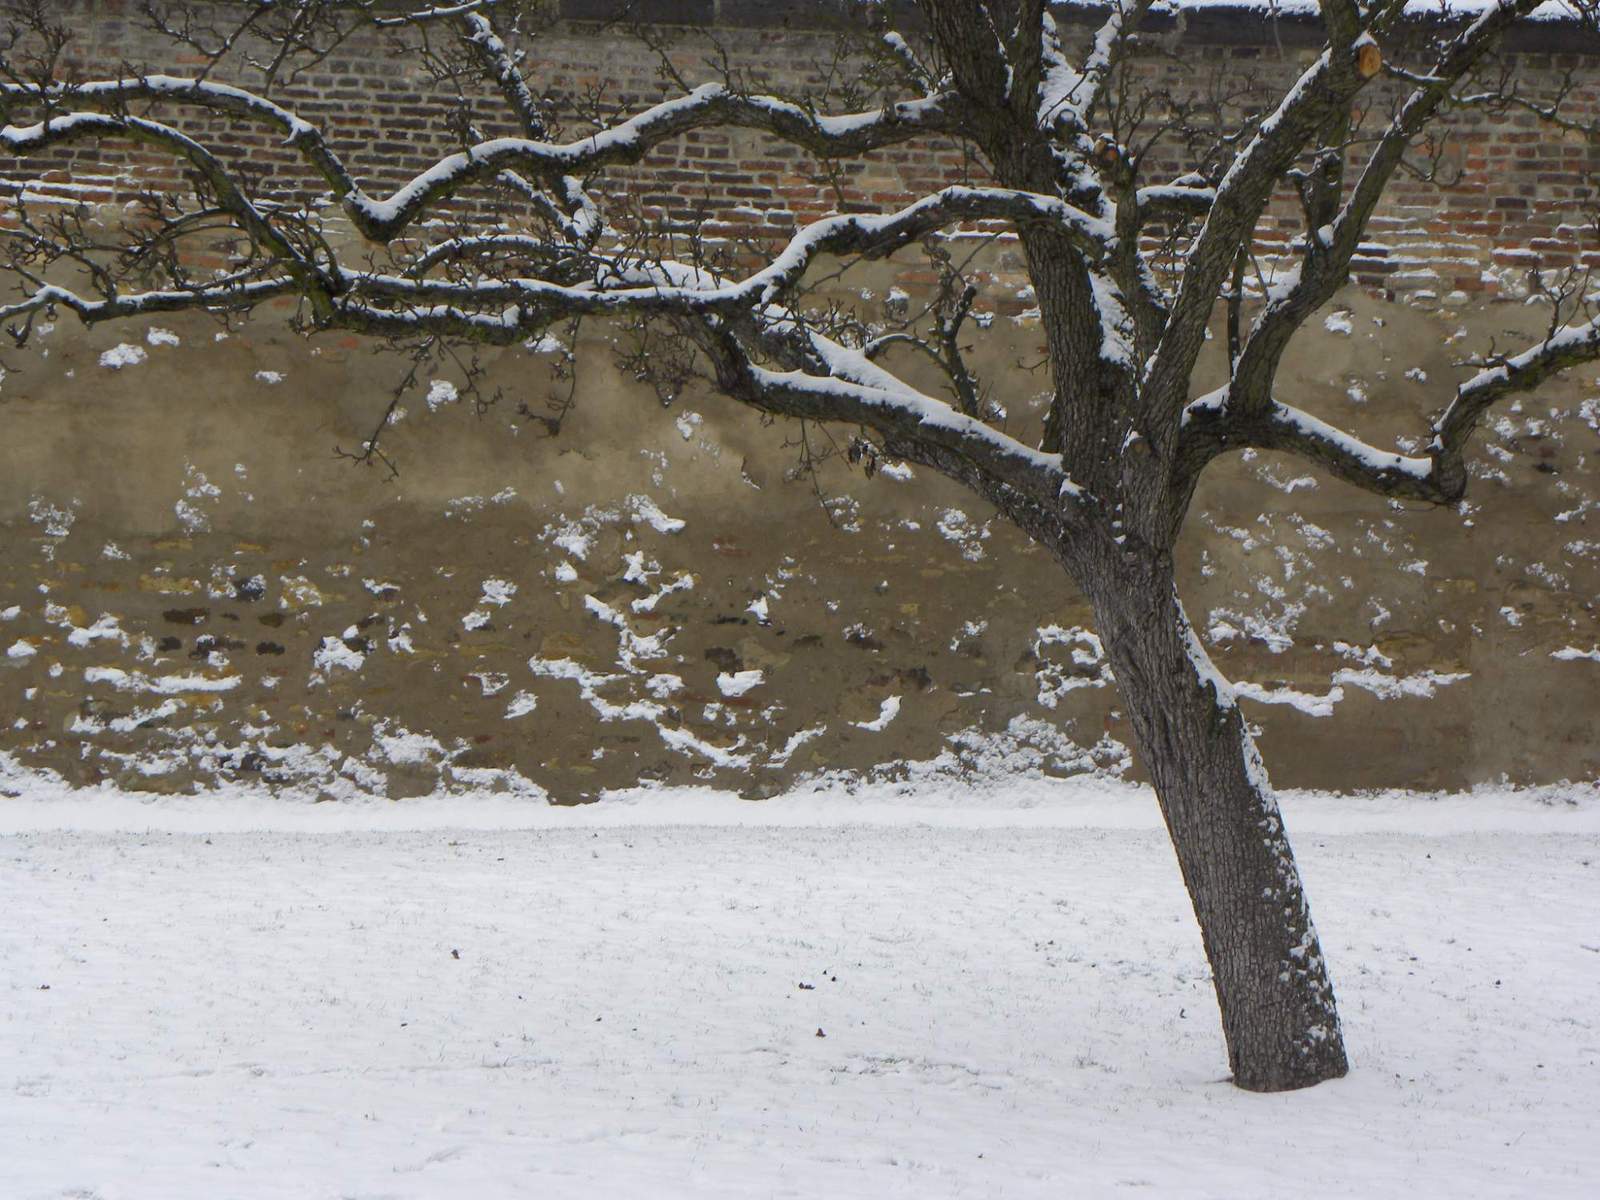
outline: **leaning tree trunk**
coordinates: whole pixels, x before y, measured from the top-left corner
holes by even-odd
[[[1254,744],[1226,681],[1215,671],[1182,612],[1168,561],[1132,563],[1125,559],[1088,588],[1101,635],[1133,725],[1135,747],[1153,783],[1196,915],[1211,966],[1235,1084],[1254,1091],[1286,1091],[1344,1075],[1348,1068],[1332,987],[1282,820]]]

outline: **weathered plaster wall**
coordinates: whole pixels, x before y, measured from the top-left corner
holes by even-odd
[[[1051,564],[970,497],[937,478],[823,470],[824,512],[808,478],[791,478],[793,428],[767,426],[716,396],[690,394],[669,410],[618,373],[607,344],[581,346],[580,406],[554,439],[513,418],[515,399],[539,396],[552,354],[506,353],[490,366],[509,398],[480,418],[465,400],[429,406],[423,379],[390,434],[398,479],[335,457],[368,433],[406,365],[336,337],[302,342],[266,313],[224,338],[203,318],[85,332],[64,323],[11,362],[0,401],[0,750],[77,779],[164,790],[235,776],[337,796],[355,788],[397,795],[472,782],[544,787],[563,801],[644,779],[705,780],[759,794],[809,772],[919,770],[1122,769],[1126,731],[1088,629],[1088,612]],[[1600,773],[1592,726],[1600,705],[1599,378],[1580,373],[1491,423],[1469,501],[1460,511],[1388,505],[1269,455],[1226,463],[1198,499],[1185,554],[1189,608],[1223,669],[1245,682],[1269,764],[1281,785],[1457,787],[1505,775],[1528,783]],[[1465,344],[1542,318],[1517,306],[1429,315],[1352,294],[1291,364],[1289,382],[1315,410],[1355,422],[1379,442],[1417,433]],[[986,365],[1001,368],[1035,349],[1036,327],[999,317],[983,342]],[[1040,381],[1013,371],[1001,393],[1019,430],[1038,419]],[[888,274],[852,279],[880,296]]]

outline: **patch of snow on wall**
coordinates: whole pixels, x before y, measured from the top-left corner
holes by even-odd
[[[741,697],[764,682],[764,672],[760,670],[747,670],[733,673],[724,672],[718,674],[717,683],[719,690],[723,696],[733,698]]]
[[[826,731],[826,725],[819,725],[798,731],[789,737],[782,749],[770,757],[767,766],[773,768],[784,766],[799,748]]]
[[[1097,635],[1086,628],[1050,624],[1037,628],[1031,649],[1039,664],[1036,669],[1037,701],[1047,709],[1054,709],[1069,692],[1086,687],[1101,688],[1111,681],[1112,675],[1105,661],[1104,647]],[[1052,660],[1049,650],[1057,645],[1067,651],[1068,661],[1064,663]]]
[[[123,646],[128,646],[128,637],[121,628],[117,617],[111,614],[104,614],[90,627],[73,627],[67,638],[69,644],[81,648],[89,647],[93,641],[102,640],[113,641]]]
[[[76,508],[79,501],[73,500],[70,507],[59,506],[39,496],[33,496],[28,502],[27,507],[30,521],[41,526],[45,535],[52,538],[60,539],[68,536],[76,520]]]
[[[686,686],[682,678],[675,674],[664,673],[651,676],[646,680],[646,690],[653,696],[659,699],[665,699],[683,690]]]
[[[960,547],[962,557],[972,562],[981,560],[985,553],[981,543],[990,537],[988,523],[979,526],[962,510],[952,507],[946,509],[937,519],[937,528],[942,537]]]
[[[881,732],[894,720],[900,711],[902,701],[900,696],[891,696],[882,701],[878,717],[868,722],[852,722],[856,727],[871,732]]]
[[[1336,704],[1344,698],[1344,690],[1336,685],[1327,694],[1320,696],[1285,686],[1270,688],[1250,682],[1233,681],[1233,688],[1237,695],[1261,703],[1290,706],[1312,717],[1332,717]]]
[[[360,652],[348,646],[342,637],[324,636],[313,654],[313,664],[316,669],[324,672],[339,669],[354,671],[365,665],[365,656]]]
[[[502,606],[508,603],[516,595],[518,588],[514,582],[498,579],[486,579],[482,585],[482,592],[481,603]]]
[[[1439,688],[1470,678],[1470,673],[1443,673],[1430,669],[1410,676],[1398,676],[1369,669],[1361,670],[1341,669],[1331,677],[1334,684],[1347,684],[1365,689],[1381,699],[1390,700],[1408,697],[1430,699],[1436,695]]]
[[[474,671],[467,674],[466,678],[476,681],[479,685],[483,696],[487,697],[495,695],[509,685],[510,676],[504,672],[484,671]]]
[[[99,358],[99,365],[104,368],[119,370],[124,367],[141,364],[146,361],[148,356],[144,348],[132,343],[122,343],[103,352]]]
[[[90,667],[85,669],[83,678],[86,683],[106,683],[120,691],[128,691],[167,695],[195,692],[221,692],[234,690],[242,681],[242,676],[235,675],[214,677],[192,674],[151,677],[140,672],[111,667]]]
[[[380,721],[373,731],[374,753],[397,765],[426,765],[445,757],[446,753],[441,743],[430,735],[416,733],[388,721]]]
[[[192,463],[185,463],[184,496],[174,504],[174,511],[181,526],[189,533],[202,532],[211,529],[209,515],[199,506],[203,503],[214,502],[220,498],[222,490],[214,484]]]
[[[692,590],[695,585],[694,576],[690,573],[684,572],[671,582],[666,584],[653,594],[633,600],[631,606],[635,613],[653,613],[661,601],[668,596],[680,591]]]
[[[658,532],[672,534],[680,532],[686,527],[686,521],[668,516],[647,496],[640,494],[633,494],[628,497],[625,503],[628,510],[636,522],[641,521],[648,524]]]
[[[451,381],[444,379],[435,379],[431,382],[425,401],[430,412],[437,411],[440,407],[457,402],[459,398],[459,390]]]
[[[585,608],[601,620],[617,629],[619,636],[618,661],[625,670],[633,674],[642,673],[635,660],[663,657],[666,653],[665,644],[672,635],[672,630],[663,630],[647,637],[642,637],[634,632],[620,612],[589,594],[585,599]]]
[[[1574,646],[1569,645],[1551,652],[1550,657],[1561,661],[1590,660],[1600,662],[1600,646],[1594,647],[1587,651],[1581,650]]]
[[[575,522],[567,522],[550,539],[553,544],[580,561],[585,561],[594,541],[594,532]]]

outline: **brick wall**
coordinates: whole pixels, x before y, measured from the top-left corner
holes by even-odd
[[[1587,217],[1600,147],[1584,137],[1543,128],[1528,112],[1471,108],[1448,114],[1437,150],[1438,178],[1397,180],[1354,267],[1360,283],[1424,302],[1461,303],[1466,295],[1512,289],[1528,269],[1600,265]],[[822,96],[853,74],[839,37],[857,27],[831,4],[792,6],[769,0],[661,0],[636,11],[661,22],[649,28],[657,48],[603,18],[610,12],[604,0],[562,0],[564,17],[531,46],[529,75],[568,115],[569,137],[587,128],[576,112],[593,97],[606,112],[628,113],[668,94],[660,56],[691,83],[708,79],[712,46],[749,85],[793,95]],[[608,175],[603,187],[639,218],[734,241],[775,242],[803,223],[842,208],[885,209],[982,170],[959,147],[930,140],[824,168],[794,147],[745,131],[701,131],[662,146],[641,167]],[[415,58],[397,54],[380,34],[355,36],[273,94],[325,130],[368,190],[390,189],[457,145],[456,103]],[[1168,52],[1140,65],[1151,89],[1190,103],[1220,87],[1234,110],[1266,105],[1320,45],[1316,23],[1206,10],[1179,29],[1156,30]],[[66,66],[71,77],[104,77],[125,64],[183,74],[203,61],[148,30],[134,0],[61,0],[62,21],[74,31]],[[10,187],[58,200],[109,201],[173,177],[173,164],[146,149],[84,144],[52,158],[0,164]],[[1579,117],[1600,114],[1599,42],[1567,27],[1531,26],[1508,43],[1503,62],[1532,94],[1549,95],[1575,77],[1570,110]],[[286,198],[315,196],[317,184],[271,134],[240,123],[161,112],[261,177],[267,191]],[[1298,234],[1299,214],[1286,195],[1259,227],[1259,249],[1270,257]],[[510,132],[490,97],[471,97],[473,120],[487,134]],[[1153,153],[1152,180],[1193,167],[1175,145]],[[1379,86],[1365,97],[1369,121],[1380,126],[1394,93]],[[492,203],[481,194],[464,198],[464,216]],[[1404,61],[1407,39],[1396,38],[1385,54]],[[251,85],[250,70],[220,75]],[[1091,26],[1069,16],[1079,35]]]
[[[1045,555],[949,480],[823,463],[818,480],[795,472],[791,435],[694,386],[669,409],[618,365],[604,332],[577,345],[582,398],[556,438],[513,416],[514,402],[542,406],[556,359],[518,347],[484,351],[483,394],[508,396],[496,411],[433,397],[431,382],[465,382],[448,362],[408,391],[384,442],[402,471],[394,481],[334,457],[372,432],[410,366],[355,337],[298,338],[275,309],[223,330],[197,312],[95,326],[42,321],[26,347],[6,347],[0,393],[0,797],[15,784],[7,756],[78,782],[178,792],[228,779],[327,796],[532,784],[565,801],[651,779],[768,791],[822,770],[897,777],[1128,768],[1126,717],[1090,649],[1089,612]],[[1207,474],[1182,548],[1183,596],[1219,668],[1240,683],[1275,779],[1288,787],[1461,787],[1495,778],[1542,784],[1599,775],[1600,647],[1600,374],[1590,367],[1504,408],[1480,434],[1469,501],[1449,509],[1386,504],[1272,454],[1237,454]],[[1291,349],[1279,381],[1299,405],[1411,453],[1469,354],[1541,333],[1547,308],[1480,302],[1526,267],[1584,253],[1574,222],[1593,153],[1586,142],[1544,136],[1523,116],[1456,113],[1449,186],[1401,182],[1357,268],[1367,285],[1405,295],[1410,307],[1347,288]],[[688,223],[710,210],[709,235],[773,240],[841,203],[828,178],[798,152],[747,132],[687,136],[609,183],[654,217]],[[368,187],[392,186],[449,147],[450,107],[417,67],[373,40],[348,42],[281,97],[324,123]],[[1263,96],[1311,53],[1312,30],[1196,23],[1148,75],[1184,96],[1260,72]],[[971,351],[1018,437],[1036,437],[1046,395],[1039,341],[1004,242],[987,257],[995,319]],[[782,25],[775,3],[709,1],[678,10],[715,22],[733,67],[784,91],[822,86],[834,43],[829,30]],[[554,29],[532,60],[533,78],[571,98],[604,81],[609,105],[627,111],[664,93],[649,51],[590,22]],[[844,201],[885,208],[957,175],[969,165],[949,146],[904,146],[841,169]],[[133,4],[62,0],[77,31],[72,69],[87,77],[121,61],[192,70],[132,23]],[[31,189],[61,199],[122,197],[165,163],[85,148]],[[288,193],[308,186],[293,161],[256,130],[221,124],[198,131]],[[1538,87],[1594,60],[1554,52],[1537,29],[1514,44],[1515,64]],[[706,78],[704,28],[656,29],[689,79]],[[910,282],[898,261],[858,267],[851,286],[877,297]],[[1261,227],[1264,254],[1286,246],[1295,214],[1280,206]],[[765,681],[750,695],[728,696],[721,676],[760,669]],[[636,670],[637,638],[657,642],[663,654]]]

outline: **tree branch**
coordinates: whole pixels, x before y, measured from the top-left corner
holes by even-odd
[[[1459,493],[1465,490],[1466,476],[1461,453],[1482,415],[1494,402],[1511,395],[1529,391],[1564,369],[1600,358],[1600,317],[1578,324],[1564,327],[1528,350],[1485,367],[1459,387],[1455,397],[1434,425],[1434,438],[1430,446],[1438,463],[1442,487]]]
[[[1214,303],[1232,269],[1240,245],[1248,242],[1260,215],[1283,174],[1330,117],[1350,101],[1378,69],[1355,43],[1340,49],[1329,47],[1300,77],[1233,162],[1218,185],[1207,217],[1188,254],[1181,284],[1166,329],[1146,376],[1146,388],[1156,397],[1175,397],[1181,407]],[[1342,0],[1329,0],[1331,10]]]
[[[1264,408],[1245,411],[1230,404],[1226,388],[1191,402],[1183,411],[1179,455],[1186,479],[1195,480],[1203,466],[1224,452],[1249,448],[1270,449],[1292,453],[1359,487],[1388,497],[1414,499],[1442,503],[1455,498],[1441,492],[1432,459],[1383,451],[1299,409],[1275,402]]]
[[[88,112],[72,112],[53,117],[29,127],[0,127],[0,147],[22,156],[81,139],[101,139],[118,136],[157,147],[190,163],[211,189],[220,207],[231,215],[243,231],[262,244],[290,275],[299,280],[306,295],[318,309],[326,304],[327,281],[323,270],[304,257],[288,238],[247,198],[228,170],[209,150],[176,129],[144,118]]]
[[[1018,225],[1047,225],[1079,245],[1085,255],[1096,257],[1112,234],[1107,225],[1053,198],[1009,189],[948,187],[896,212],[880,215],[849,214],[821,219],[800,230],[767,266],[732,284],[697,268],[669,270],[602,258],[592,281],[569,285],[540,279],[496,278],[468,281],[420,278],[421,271],[448,256],[498,246],[508,238],[520,248],[525,239],[503,234],[487,239],[457,239],[429,250],[401,276],[343,269],[337,276],[339,293],[407,304],[518,305],[522,313],[514,324],[526,330],[556,315],[644,313],[719,313],[730,318],[778,303],[798,286],[812,264],[823,255],[882,258],[958,221],[1002,218]]]
[[[1210,186],[1175,183],[1137,188],[1136,198],[1139,214],[1138,224],[1142,226],[1152,221],[1176,217],[1203,217],[1209,213],[1216,199],[1216,189]]]
[[[1348,279],[1349,263],[1360,245],[1369,222],[1411,142],[1447,100],[1454,85],[1491,50],[1510,23],[1536,5],[1539,0],[1508,0],[1489,10],[1442,47],[1433,68],[1405,100],[1379,139],[1345,203],[1326,224],[1308,210],[1305,252],[1291,286],[1276,288],[1255,322],[1234,374],[1233,403],[1245,408],[1270,405],[1274,376],[1291,339],[1313,312],[1327,302]],[[1331,194],[1338,195],[1335,180]]]
[[[296,294],[303,285],[293,278],[252,280],[234,277],[198,288],[158,290],[92,300],[57,285],[44,285],[23,300],[0,308],[0,322],[8,322],[25,315],[57,305],[70,309],[85,325],[159,312],[173,312],[199,309],[209,311],[246,311],[268,300]]]
[[[1480,418],[1497,400],[1535,388],[1563,369],[1600,359],[1600,317],[1562,328],[1524,352],[1485,367],[1459,386],[1453,400],[1433,425],[1427,456],[1406,456],[1379,449],[1299,409],[1274,401],[1242,407],[1223,388],[1190,403],[1184,410],[1179,455],[1181,476],[1191,486],[1205,465],[1222,453],[1250,447],[1290,452],[1359,487],[1390,498],[1419,500],[1437,504],[1452,503],[1464,496],[1468,482],[1464,452]]]
[[[703,345],[712,361],[720,388],[745,404],[778,415],[861,424],[893,442],[930,448],[959,457],[991,480],[1003,483],[1035,504],[1046,506],[1066,520],[1089,500],[1064,472],[1061,455],[1040,452],[975,418],[917,390],[870,361],[867,356],[808,328],[800,336],[827,374],[800,370],[778,371],[756,364],[729,324],[713,317],[705,323]]]
[[[552,184],[611,166],[637,163],[658,144],[694,129],[717,125],[761,129],[825,158],[854,156],[930,133],[958,134],[961,103],[952,93],[893,104],[877,111],[833,116],[815,114],[798,104],[768,96],[741,95],[723,84],[706,84],[685,95],[659,103],[622,122],[567,143],[552,143],[526,137],[491,138],[440,159],[383,200],[362,190],[317,128],[274,102],[238,87],[154,74],[132,79],[43,87],[9,84],[0,89],[4,102],[71,102],[114,109],[135,98],[179,102],[271,124],[284,132],[287,141],[330,184],[356,228],[370,240],[387,243],[402,233],[425,211],[469,185],[514,168]],[[13,140],[21,132],[6,126]]]
[[[1042,66],[1037,114],[1039,127],[1062,137],[1090,133],[1090,116],[1103,98],[1114,69],[1134,36],[1133,32],[1150,7],[1153,0],[1112,0],[1109,14],[1096,33],[1080,65],[1074,68],[1068,61],[1054,17],[1046,9],[1042,14]]]

